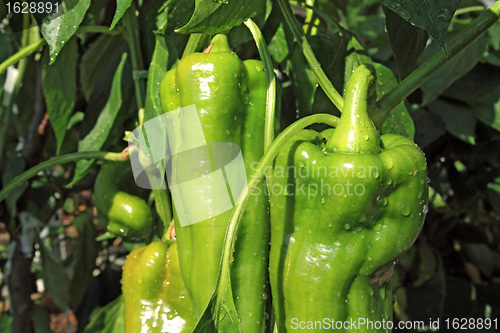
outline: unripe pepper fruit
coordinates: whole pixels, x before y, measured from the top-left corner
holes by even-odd
[[[344,108],[338,127],[319,133],[305,129],[291,140],[277,156],[272,177],[268,179],[272,187],[287,189],[280,195],[271,194],[271,225],[270,281],[277,324],[279,332],[329,332],[328,324],[318,327],[313,324],[328,318],[343,322],[363,318],[372,322],[392,319],[392,294],[390,283],[394,261],[412,245],[420,231],[427,211],[428,191],[426,161],[423,153],[410,139],[397,135],[379,135],[370,117],[370,112],[375,104],[375,70],[370,66],[361,65],[357,68],[347,85]],[[375,329],[365,326],[356,329],[342,328],[338,332],[389,332],[387,328]]]
[[[114,235],[119,236],[126,237],[130,239],[143,239],[150,235],[153,229],[153,222],[149,205],[145,202],[143,198],[146,192],[135,185],[130,163],[128,162],[108,162],[102,166],[95,183],[94,187],[93,200],[99,214],[105,216],[107,220],[107,230]]]
[[[196,320],[191,302],[182,279],[179,266],[177,247],[176,243],[169,244],[160,240],[135,249],[127,256],[123,269],[122,286],[125,310],[125,333],[137,333],[141,332],[156,333],[190,333],[196,324]]]
[[[229,47],[226,35],[215,35],[210,46],[204,53],[193,53],[180,60],[175,68],[167,72],[161,83],[160,95],[163,112],[168,112],[191,105],[196,105],[206,142],[228,142],[236,144],[241,148],[248,177],[264,153],[264,131],[266,99],[266,78],[262,62],[257,60],[242,61]],[[254,189],[238,229],[233,262],[231,268],[231,282],[232,292],[242,332],[264,332],[265,328],[269,235],[269,205],[263,183]],[[181,271],[198,317],[205,310],[216,286],[226,232],[230,217],[231,210],[219,215],[188,226],[180,226],[174,204],[174,214],[176,237],[178,242]]]

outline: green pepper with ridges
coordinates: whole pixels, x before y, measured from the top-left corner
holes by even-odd
[[[277,157],[271,179],[271,226],[270,280],[277,325],[280,332],[330,332],[331,320],[348,322],[360,319],[379,323],[392,320],[392,294],[390,283],[394,261],[412,245],[420,231],[427,211],[428,189],[425,155],[410,139],[396,135],[379,135],[369,115],[375,104],[375,72],[372,67],[362,65],[356,69],[347,85],[344,110],[337,128],[318,133],[310,130],[304,130],[288,143]],[[357,327],[356,332],[388,332],[387,327],[378,329],[364,325]],[[350,332],[355,330],[345,327],[337,331]],[[318,320],[323,326],[314,325]]]
[[[266,79],[262,62],[257,60],[242,61],[228,46],[227,37],[223,35],[215,35],[210,46],[204,53],[193,53],[180,60],[175,68],[167,72],[161,83],[160,97],[163,111],[168,112],[185,106],[196,105],[206,142],[228,142],[237,144],[241,149],[248,176],[264,153],[264,125],[266,101]],[[231,284],[234,301],[240,321],[240,327],[243,332],[263,332],[266,306],[269,230],[268,201],[263,184],[255,188],[239,227],[231,271]],[[220,265],[226,231],[229,222],[231,210],[198,223],[183,227],[179,223],[174,204],[174,213],[176,236],[178,242],[181,271],[198,316],[202,315],[215,289]]]

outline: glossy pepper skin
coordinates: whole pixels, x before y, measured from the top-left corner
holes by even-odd
[[[157,241],[148,245],[134,249],[127,257],[123,269],[122,283],[125,311],[125,333],[176,333],[191,332],[196,324],[196,320],[191,302],[181,276],[176,242],[170,245],[161,241]]]
[[[354,72],[346,90],[344,110],[337,128],[319,133],[305,129],[288,143],[277,157],[271,182],[271,216],[272,232],[270,262],[270,279],[275,313],[279,332],[331,332],[331,320],[357,322],[358,318],[380,323],[392,319],[392,293],[390,285],[393,262],[411,246],[420,232],[427,210],[428,191],[426,162],[423,152],[409,139],[396,135],[379,135],[369,116],[369,111],[375,100],[375,75],[372,67],[360,66]],[[388,329],[378,329],[365,325],[355,327],[346,327],[335,330],[341,332],[388,332]],[[323,325],[314,325],[319,320]]]
[[[129,183],[135,185],[130,163],[126,162],[114,163],[116,162],[107,162],[101,169],[97,177],[94,188],[93,201],[99,213],[105,216],[108,220],[107,230],[115,235],[135,239],[139,239],[147,237],[151,232],[153,228],[153,223],[151,215],[151,210],[147,203],[140,197],[145,195],[143,190],[136,186],[130,187]],[[125,191],[136,192],[134,193],[129,193]]]
[[[266,80],[262,62],[255,60],[242,61],[229,48],[226,36],[217,34],[213,39],[211,48],[207,49],[208,53],[193,53],[179,61],[177,67],[167,72],[161,84],[161,100],[163,112],[168,112],[184,106],[196,105],[206,142],[229,142],[237,144],[241,149],[248,176],[263,155],[264,147],[263,139],[266,98]],[[266,302],[269,232],[268,200],[263,185],[254,189],[238,229],[233,262],[231,268],[231,284],[233,296],[243,332],[263,332]],[[179,244],[179,252],[181,271],[198,317],[204,311],[215,289],[225,236],[230,217],[231,211],[189,226],[182,227],[179,223],[174,209],[176,237]]]

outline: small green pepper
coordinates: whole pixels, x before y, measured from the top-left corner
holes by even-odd
[[[137,333],[141,332],[154,333],[176,333],[191,332],[196,324],[196,320],[190,299],[181,276],[176,242],[170,245],[161,241],[157,241],[145,246],[134,249],[127,257],[123,269],[122,286],[125,310],[125,333]]]
[[[107,230],[114,235],[136,239],[146,238],[153,231],[153,224],[150,207],[139,195],[144,196],[143,190],[135,186],[134,180],[130,163],[126,162],[117,163],[107,162],[101,169],[97,177],[94,188],[93,199],[95,205],[99,213],[106,217],[108,221]],[[136,193],[130,194],[124,190]]]
[[[426,161],[423,152],[409,139],[396,135],[379,135],[369,115],[371,109],[375,103],[375,76],[373,67],[361,66],[356,69],[347,85],[344,109],[337,129],[319,133],[309,130],[303,130],[283,148],[277,157],[271,181],[271,226],[270,280],[277,325],[280,332],[330,332],[332,319],[338,322],[363,320],[381,323],[392,319],[392,294],[390,283],[394,261],[412,245],[420,231],[427,211],[428,190]],[[357,329],[345,327],[335,330],[341,332],[388,332],[387,327],[379,329],[360,324]]]

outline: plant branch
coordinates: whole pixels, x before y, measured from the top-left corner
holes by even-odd
[[[490,8],[486,10],[464,30],[448,43],[447,54],[443,52],[439,51],[397,85],[394,89],[377,101],[377,107],[373,114],[373,120],[378,129],[384,123],[392,109],[397,105],[404,100],[427,80],[439,69],[449,62],[455,56],[479,37],[491,27],[500,17],[500,1],[496,1]]]
[[[33,332],[33,323],[32,319],[33,303],[30,296],[32,290],[31,286],[32,280],[30,272],[32,257],[30,255],[33,248],[28,248],[19,232],[21,222],[17,212],[26,210],[30,188],[28,186],[17,201],[15,211],[15,217],[8,225],[14,240],[14,251],[9,259],[11,260],[11,274],[8,275],[7,282],[12,303],[12,317],[13,321],[12,326],[13,332],[24,332],[29,333]],[[27,68],[27,62],[25,58],[19,60],[14,90],[9,94],[7,104],[5,109],[6,113],[5,125],[9,125],[9,117],[12,111],[15,98],[18,94]],[[28,28],[30,23],[30,16],[23,14],[23,29],[21,43],[23,49],[30,45],[30,33]],[[34,154],[27,154],[31,156],[22,156],[27,163],[37,163]],[[37,89],[41,84],[40,67],[37,63]],[[1,141],[0,156],[3,156],[3,147],[5,140],[5,131],[3,131]],[[35,107],[41,96],[37,93],[35,99]],[[32,119],[32,124],[39,123],[40,119]]]
[[[67,163],[76,162],[82,160],[101,159],[115,162],[128,160],[128,153],[121,152],[119,153],[96,151],[98,152],[78,152],[52,158],[52,159],[45,161],[24,172],[16,177],[5,186],[0,192],[0,203],[15,189],[20,186],[26,181],[35,176],[40,172],[58,165]]]
[[[9,66],[14,65],[21,60],[27,57],[38,50],[42,46],[46,44],[45,39],[41,38],[34,42],[24,47],[0,64],[0,74],[2,74],[6,71]],[[117,28],[112,31],[109,31],[109,28],[105,26],[82,26],[78,29],[77,33],[100,33],[113,34],[113,35],[121,33],[121,29]]]
[[[482,11],[486,9],[484,6],[470,6],[472,7],[467,7],[458,9],[456,10],[454,16],[462,15],[462,14],[479,11]]]
[[[47,42],[43,39],[40,39],[23,48],[0,64],[0,74],[2,74],[6,71],[8,67],[17,63],[21,60],[27,57],[38,50],[41,46],[42,46]]]
[[[144,64],[143,57],[141,51],[141,47],[139,35],[139,29],[136,15],[135,14],[135,6],[133,1],[131,6],[126,12],[124,16],[125,35],[128,42],[131,54],[132,64],[132,68],[133,72],[140,71],[144,71]],[[138,110],[145,107],[145,86],[144,82],[142,78],[134,77],[134,83],[137,105]]]
[[[279,5],[287,23],[294,37],[301,48],[308,63],[311,69],[315,75],[320,85],[325,93],[337,108],[341,111],[343,108],[344,101],[342,97],[333,86],[331,82],[322,69],[320,64],[316,58],[312,49],[303,31],[301,26],[295,17],[289,3],[285,0],[278,0]]]

